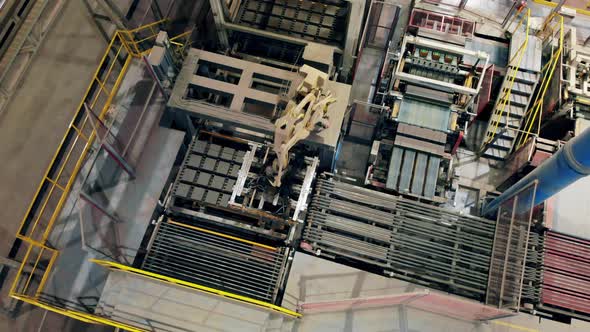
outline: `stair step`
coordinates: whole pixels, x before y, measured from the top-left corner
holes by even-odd
[[[533,85],[537,82],[539,77],[538,73],[527,72],[519,70],[514,74],[515,68],[509,67],[507,75],[513,76],[512,75],[516,75],[515,82],[523,83]]]
[[[514,93],[525,96],[531,96],[533,92],[533,88],[534,84],[529,84],[515,81],[511,89],[512,93]]]
[[[514,143],[514,139],[512,138],[498,137],[494,142],[490,144],[490,148],[493,148],[505,150],[509,151],[512,147]]]
[[[524,107],[510,104],[512,105],[508,105],[504,106],[503,114],[511,116],[511,117],[522,118],[526,112]],[[498,108],[501,105],[497,105]]]
[[[519,69],[540,72],[541,66],[542,40],[534,35],[529,35],[526,49],[522,50],[521,48],[527,37],[526,32],[519,29],[513,33],[510,43],[509,52],[509,59],[517,59]]]
[[[524,107],[528,106],[529,100],[529,98],[518,94],[512,93],[511,93],[509,98],[510,104],[511,105],[523,106]],[[501,97],[503,98],[502,100],[506,98],[505,96]],[[500,103],[499,106],[501,105]]]
[[[485,157],[497,160],[505,160],[508,155],[509,155],[509,151],[501,149],[490,147],[483,154]]]
[[[522,118],[520,117],[507,116],[506,112],[501,116],[498,114],[493,114],[491,118],[492,123],[497,122],[501,122],[499,123],[507,125],[506,124],[510,127],[518,129],[521,126],[522,122]]]
[[[514,139],[517,135],[518,134],[517,130],[513,130],[517,128],[515,128],[505,127],[504,124],[500,123],[497,128],[494,136],[498,136],[503,137],[510,138]],[[486,131],[486,137],[488,137],[492,136],[492,135],[491,131],[493,126],[489,126],[488,131],[487,133]]]

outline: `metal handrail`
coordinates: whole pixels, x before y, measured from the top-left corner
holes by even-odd
[[[126,39],[147,28],[152,32],[151,37],[155,39],[157,32],[152,28],[166,20],[161,20],[130,31],[116,31],[112,38],[72,119],[35,193],[19,226],[16,237],[28,247],[13,281],[9,294],[12,298],[32,304],[88,323],[103,324],[139,332],[144,331],[104,317],[62,308],[44,302],[40,297],[56,260],[60,252],[47,243],[54,225],[61,213],[77,178],[97,136],[96,130],[87,123],[91,121],[83,106],[86,102],[92,107],[102,107],[98,116],[101,120],[105,118],[133,58],[139,58],[148,53],[149,50],[141,52],[135,39]],[[106,84],[113,73],[117,72],[114,68],[116,63],[123,63],[110,90]],[[40,283],[33,290],[32,272],[44,270]],[[56,198],[57,203],[52,210],[47,203]],[[49,216],[47,221],[42,225],[41,220],[44,215]],[[101,96],[105,99],[104,104],[99,102]],[[46,266],[42,262],[46,259],[50,259]],[[67,179],[65,183],[62,182],[62,176]],[[107,73],[101,78],[103,72]]]
[[[246,303],[281,313],[291,317],[298,318],[302,317],[302,314],[276,305],[241,295],[228,292],[205,286],[190,282],[174,278],[151,272],[114,262],[105,260],[91,259],[90,261],[112,270],[120,270],[129,273],[140,275],[144,277],[174,285],[178,285],[206,293],[217,295],[222,297],[240,301]]]
[[[507,75],[511,75],[508,79],[509,87],[504,87],[501,93],[503,93],[500,100],[500,107],[496,107],[490,121],[492,121],[492,131],[488,130],[481,150],[483,152],[494,139],[496,135],[501,119],[504,114],[506,107],[510,105],[510,98],[512,89],[528,44],[529,38],[529,30],[530,9],[529,8],[523,16],[512,33],[513,34],[525,23],[525,40],[512,57],[508,63],[508,71]],[[511,64],[516,60],[516,65]],[[497,120],[494,120],[494,116],[497,116]]]
[[[92,324],[102,324],[112,326],[130,332],[149,332],[146,330],[137,328],[133,326],[115,321],[111,319],[94,314],[63,308],[47,303],[45,303],[36,298],[19,295],[12,295],[12,297],[24,302],[40,307],[46,310],[50,311],[84,322]]]
[[[550,20],[557,16],[560,20],[555,24],[559,26],[559,46],[552,56],[548,63],[543,66],[543,78],[540,91],[537,95],[532,105],[534,105],[525,113],[525,117],[528,113],[528,116],[524,126],[524,132],[520,137],[515,147],[516,150],[525,144],[531,134],[532,128],[537,119],[537,115],[539,117],[538,122],[539,126],[537,128],[536,135],[539,135],[544,99],[545,95],[555,73],[555,69],[563,51],[564,37],[564,20],[562,15],[553,15],[553,13],[544,25],[545,29]],[[556,34],[553,28],[551,28],[551,33],[548,38],[553,39]],[[545,70],[549,70],[546,73]]]
[[[542,5],[547,6],[553,8],[557,7],[558,3],[559,2],[553,2],[545,0],[533,0],[533,2]],[[590,10],[579,8],[574,7],[567,5],[565,5],[562,7],[575,10],[578,14],[582,14],[588,16],[590,16]]]

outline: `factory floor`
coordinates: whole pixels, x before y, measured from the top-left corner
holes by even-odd
[[[3,207],[0,211],[0,251],[3,256],[7,255],[14,240],[14,236],[42,177],[72,117],[104,51],[106,43],[94,25],[82,1],[69,0],[56,19],[53,27],[47,35],[11,101],[0,115],[0,201]],[[50,312],[42,325],[45,310],[24,305],[14,320],[0,314],[0,331],[26,332],[31,331],[102,331],[102,327],[92,327]],[[0,301],[4,309],[9,303],[5,284]]]
[[[14,235],[45,171],[95,70],[106,45],[81,1],[69,0],[50,33],[49,33],[10,104],[0,116],[0,182],[0,201],[3,207],[0,211],[0,249],[3,256],[7,254],[14,239]],[[590,331],[590,324],[576,321],[569,325],[560,324],[523,314],[510,318],[483,324],[474,324],[407,308],[391,308],[378,310],[310,315],[295,326],[294,331],[490,331],[498,332],[567,331]],[[407,291],[407,284],[360,271],[298,253],[290,283],[300,288],[298,296],[309,296],[314,291],[321,291],[325,296],[321,299],[342,298],[342,289],[348,289],[351,297],[380,294],[380,284],[386,283],[390,289],[399,288],[401,292]],[[113,328],[92,326],[37,308],[25,305],[14,319],[0,315],[0,331],[109,331]],[[353,159],[352,149],[342,155],[341,159]],[[6,305],[8,300],[4,291],[0,304]],[[360,292],[369,289],[373,292]],[[307,283],[300,283],[303,278]]]

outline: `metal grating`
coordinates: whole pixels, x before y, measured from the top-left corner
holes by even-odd
[[[329,257],[340,257],[368,264],[374,268],[378,268],[397,278],[471,298],[481,300],[485,295],[495,222],[485,219],[462,215],[452,211],[340,182],[333,179],[319,179],[312,201],[303,238],[309,249]]]
[[[158,227],[150,245],[142,269],[152,272],[213,288],[249,297],[257,300],[274,303],[277,297],[286,263],[287,262],[285,248],[274,248],[258,244],[222,234],[174,222],[161,222]]]

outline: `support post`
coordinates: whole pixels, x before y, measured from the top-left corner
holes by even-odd
[[[221,46],[226,49],[229,48],[229,40],[227,30],[225,24],[226,19],[225,14],[228,11],[223,9],[225,5],[219,0],[209,0],[215,24],[215,26]]]

